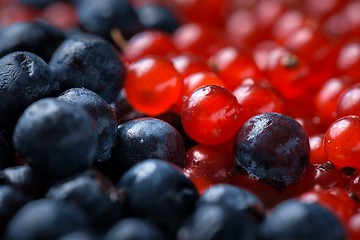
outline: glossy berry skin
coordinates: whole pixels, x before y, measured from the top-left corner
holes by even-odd
[[[96,235],[89,231],[85,231],[87,230],[83,231],[77,231],[62,235],[62,236],[57,239],[58,240],[95,240],[97,239]]]
[[[245,115],[245,119],[248,119],[256,115],[263,113],[270,112],[274,112],[283,113],[285,109],[284,108],[284,102],[280,95],[274,90],[268,82],[262,81],[258,81],[249,78],[243,81],[233,92],[234,96],[237,98],[238,102],[244,109],[243,114]]]
[[[50,188],[46,195],[47,198],[66,202],[82,210],[86,215],[90,224],[94,230],[105,230],[109,228],[121,218],[123,210],[123,200],[120,195],[116,191],[113,185],[101,174],[93,170],[90,170],[66,180],[58,183]]]
[[[83,170],[87,169],[91,166],[96,151],[97,137],[92,118],[82,107],[52,98],[46,98],[38,101],[29,106],[22,115],[17,123],[14,133],[13,138],[15,149],[26,162],[38,173],[48,179],[58,179]]]
[[[324,147],[326,156],[335,166],[339,168],[346,167],[352,167],[360,170],[360,162],[358,158],[360,151],[358,147],[360,142],[360,116],[349,115],[351,116],[346,116],[335,121],[327,130],[324,139]]]
[[[126,196],[124,209],[126,216],[130,216],[146,218],[160,227],[169,233],[173,234],[176,230],[181,222],[192,212],[195,207],[196,202],[198,198],[198,194],[192,182],[184,176],[180,170],[170,163],[161,160],[153,159],[149,159],[135,165],[126,172],[116,184],[117,189],[124,192]]]
[[[182,123],[185,131],[192,139],[199,143],[207,145],[214,145],[222,143],[230,139],[238,130],[242,123],[241,109],[234,95],[228,89],[215,85],[209,85],[199,88],[193,92],[188,99],[184,102],[181,114]]]
[[[327,160],[325,153],[323,141],[324,137],[324,134],[317,134],[309,137],[310,151],[310,163],[313,164],[322,164],[326,162]]]
[[[84,87],[100,95],[103,99],[109,103],[116,99],[119,88],[121,88],[123,84],[125,71],[123,64],[119,59],[116,51],[109,42],[95,35],[81,34],[76,34],[66,39],[54,53],[49,63],[50,66],[59,82],[62,91],[72,88],[79,87]]]
[[[128,67],[124,86],[129,103],[137,110],[149,115],[157,115],[166,112],[178,99],[181,93],[182,85],[182,78],[174,67],[172,63],[164,58],[158,57],[150,57],[150,56],[138,60],[129,65]]]
[[[201,87],[209,85],[215,85],[223,87],[225,87],[224,83],[221,78],[220,78],[215,74],[213,72],[207,71],[209,72],[199,72],[191,74],[185,78],[184,77],[183,84],[183,99],[187,99],[194,91]]]
[[[308,138],[304,130],[297,121],[285,115],[277,113],[266,113],[257,115],[247,121],[242,127],[236,136],[234,148],[234,153],[236,165],[242,168],[250,175],[261,180],[271,183],[277,187],[283,188],[293,182],[297,181],[309,163],[310,150]]]
[[[278,90],[285,99],[289,100],[293,100],[300,97],[305,95],[309,90],[309,86],[311,78],[309,77],[310,73],[310,67],[308,62],[296,54],[282,47],[277,47],[269,52],[265,71],[265,75],[269,80],[272,85]]]
[[[46,61],[49,61],[52,55],[56,49],[60,44],[66,37],[64,33],[60,30],[44,21],[30,21],[26,22],[20,22],[12,24],[8,26],[3,29],[0,35],[0,58],[12,52],[19,51],[25,51],[30,52],[39,56]]]
[[[223,87],[225,87],[225,86],[222,80],[217,75],[210,71],[205,71],[207,72],[198,72],[191,74],[183,79],[183,86],[182,95],[178,100],[177,104],[172,108],[173,111],[180,112],[182,108],[183,104],[184,101],[189,98],[190,95],[196,90],[201,87],[209,85],[215,85]]]
[[[183,166],[185,157],[185,149],[182,137],[176,129],[165,121],[155,118],[145,117],[147,118],[139,118],[122,124],[118,126],[116,139],[116,144],[113,149],[114,158],[121,166],[130,167],[144,160],[154,158],[161,159],[175,164],[179,166]]]
[[[233,47],[226,47],[221,49],[209,58],[208,63],[210,66],[219,76],[224,81],[225,85],[228,89],[232,91],[236,88],[247,78],[259,79],[262,78],[261,72],[253,59],[244,52],[242,52]]]
[[[323,239],[330,240],[336,240],[345,239],[345,232],[339,220],[327,209],[315,203],[303,203],[296,200],[292,199],[283,202],[276,206],[266,218],[260,227],[259,234],[260,239],[268,240],[273,239],[299,239],[318,240]]]
[[[198,55],[190,53],[185,53],[178,55],[175,57],[171,58],[171,60],[173,64],[176,69],[184,78],[192,74],[200,72],[210,72],[211,70],[204,58]]]
[[[153,29],[162,31],[170,33],[173,33],[180,25],[179,21],[171,10],[164,5],[154,3],[152,4],[146,4],[135,9],[140,21],[145,29]]]
[[[187,219],[177,232],[177,239],[182,240],[211,240],[215,239],[224,240],[229,240],[242,239],[247,240],[256,239],[258,224],[256,220],[252,215],[245,211],[234,211],[221,205],[213,204],[209,204],[197,208],[190,218]]]
[[[143,29],[143,27],[133,7],[128,0],[116,1],[118,0],[107,0],[99,1],[95,0],[87,1],[79,0],[76,4],[77,13],[79,17],[80,26],[86,31],[94,34],[99,35],[106,39],[111,40],[111,31],[115,29],[120,30],[124,37],[128,39],[129,38]]]
[[[189,177],[194,183],[200,192],[202,191],[201,182],[206,182],[207,179],[212,184],[228,182],[232,175],[234,167],[234,163],[232,153],[232,151],[228,149],[223,145],[212,146],[199,144],[194,146],[187,151],[185,160],[184,171],[185,175]]]
[[[151,240],[155,239],[160,240],[166,240],[165,235],[154,225],[144,219],[138,218],[127,218],[120,221],[113,226],[106,234],[104,240],[122,239],[143,240]]]
[[[353,115],[360,116],[360,95],[359,97],[360,91],[360,84],[358,83],[357,83],[352,85],[345,89],[339,97],[337,101],[336,108],[336,114],[338,118],[343,117],[349,115]]]
[[[360,76],[360,72],[358,66],[360,62],[360,53],[359,55],[360,47],[360,42],[358,41],[354,40],[346,43],[341,47],[336,63],[336,67],[340,75],[345,75],[350,77],[354,79],[358,79]]]
[[[146,56],[152,55],[161,56],[165,56],[163,57],[169,56],[176,55],[177,51],[171,39],[170,35],[160,31],[152,30],[144,31],[137,34],[130,38],[123,49],[123,55],[124,59],[130,63],[139,59]]]
[[[343,77],[336,77],[328,79],[322,86],[318,91],[315,96],[314,102],[315,104],[315,114],[320,117],[322,126],[324,126],[325,130],[338,118],[336,110],[337,108],[337,103],[340,96],[346,89],[356,82],[352,79],[347,77],[341,76]]]
[[[36,199],[40,198],[44,196],[47,190],[48,186],[44,179],[38,174],[28,165],[21,165],[19,166],[9,167],[5,169],[0,172],[0,184],[11,186],[11,187],[20,191],[25,194],[32,199]]]
[[[199,207],[210,204],[216,204],[230,209],[234,211],[240,212],[246,210],[248,210],[260,216],[264,215],[265,208],[261,201],[256,195],[249,191],[245,189],[237,187],[233,185],[227,184],[217,184],[207,189],[201,196],[198,201],[197,206]]]
[[[57,201],[49,199],[38,200],[32,201],[21,208],[15,215],[9,223],[6,234],[6,239],[20,240],[51,239],[56,239],[62,235],[75,231],[87,230],[88,226],[88,222],[84,214],[78,209],[65,202]]]
[[[29,202],[30,202],[30,198],[18,190],[9,186],[4,185],[0,185],[0,199],[1,203],[0,208],[0,235],[2,235],[6,229],[7,226],[12,217],[14,216],[19,209]]]
[[[28,52],[14,52],[5,56],[0,59],[0,91],[1,95],[0,110],[0,128],[6,130],[11,133],[16,122],[24,110],[32,103],[42,98],[51,96],[57,90],[59,85],[55,80],[49,67],[46,62],[36,55]]]
[[[173,37],[173,41],[176,47],[180,52],[185,53],[190,52],[202,56],[206,58],[212,55],[222,48],[225,44],[221,34],[217,29],[210,25],[195,23],[191,22],[182,25],[174,32]]]
[[[85,88],[73,88],[66,91],[56,98],[57,99],[74,104],[78,105],[84,108],[90,115],[94,120],[96,125],[97,139],[97,146],[95,159],[101,161],[108,160],[111,156],[111,150],[114,145],[116,140],[117,122],[117,117],[114,111],[108,103],[102,98],[97,94],[92,91]]]

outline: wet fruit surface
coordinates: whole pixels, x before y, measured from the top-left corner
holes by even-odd
[[[265,113],[256,116],[248,120],[242,127],[236,136],[234,148],[235,161],[237,166],[243,168],[247,173],[256,178],[272,183],[280,188],[282,188],[296,181],[304,171],[308,164],[310,152],[309,142],[304,130],[296,121],[284,115],[276,113]]]

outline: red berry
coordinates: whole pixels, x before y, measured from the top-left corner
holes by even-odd
[[[143,57],[150,55],[165,56],[169,56],[174,55],[178,52],[172,41],[170,37],[165,32],[155,31],[144,31],[137,34],[132,37],[127,43],[123,51],[124,57],[127,61],[132,62]]]
[[[181,115],[182,122],[185,132],[193,139],[199,143],[207,145],[214,145],[223,143],[231,138],[238,130],[243,122],[240,106],[235,97],[230,91],[222,87],[214,85],[211,85],[203,87],[196,90],[184,103]]]
[[[136,61],[129,65],[127,69],[127,73],[124,86],[129,103],[138,111],[151,115],[156,115],[167,111],[178,99],[182,90],[182,79],[180,75],[173,66],[171,62],[163,58],[157,57],[147,57]]]
[[[360,161],[359,157],[360,151],[360,117],[356,116],[346,116],[337,120],[330,126],[326,132],[324,140],[324,145],[326,156],[335,166],[339,168],[346,167],[352,167],[360,170]]]
[[[241,84],[246,78],[261,79],[262,75],[260,71],[252,58],[243,52],[241,52],[236,49],[232,47],[227,47],[222,49],[213,55],[209,58],[208,62],[210,66],[220,77],[224,82],[226,86],[229,90],[233,90]]]

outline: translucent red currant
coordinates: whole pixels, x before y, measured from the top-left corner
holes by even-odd
[[[134,62],[128,66],[127,73],[124,86],[129,103],[138,111],[151,115],[156,115],[167,111],[178,99],[182,90],[182,79],[180,75],[173,66],[171,62],[161,57],[146,57]]]
[[[352,116],[346,116],[337,120],[330,126],[326,132],[324,140],[324,147],[327,158],[338,168],[349,167],[360,169],[360,161],[359,157],[360,153],[360,117],[350,115]]]
[[[214,145],[222,143],[231,138],[238,130],[243,122],[240,106],[235,97],[230,91],[222,87],[214,85],[210,85],[197,89],[184,103],[181,115],[182,123],[185,131],[190,137],[199,143],[210,145]]]

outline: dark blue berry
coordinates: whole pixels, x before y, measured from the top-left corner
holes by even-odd
[[[76,88],[83,87],[93,91],[101,96],[106,101],[109,103],[115,101],[119,90],[122,86],[124,81],[125,71],[123,63],[121,62],[117,53],[110,43],[103,39],[94,35],[84,34],[75,34],[65,40],[54,53],[49,63],[52,70],[53,70],[62,90],[64,91],[71,88]]]
[[[117,142],[113,149],[114,153],[113,154],[117,161],[121,161],[126,167],[130,167],[137,163],[147,159],[155,158],[168,161],[180,166],[184,165],[185,153],[185,149],[183,139],[176,129],[166,122],[156,118],[147,117],[145,118],[139,118],[119,125],[117,132]]]
[[[6,233],[6,239],[11,240],[35,240],[56,239],[56,238],[71,232],[84,230],[88,229],[88,223],[86,217],[80,210],[65,202],[46,199],[39,200],[36,200],[29,203],[22,207],[15,215],[9,223]]]
[[[39,99],[51,96],[58,88],[58,84],[55,80],[49,67],[46,62],[36,55],[28,52],[14,52],[5,56],[0,59],[0,93],[1,97],[0,106],[0,128],[6,130],[11,133],[15,124],[22,113],[28,106]]]
[[[163,5],[157,4],[146,4],[135,9],[140,20],[140,21],[146,29],[152,29],[164,31],[170,33],[172,33],[179,27],[180,23],[171,10]]]
[[[227,184],[218,184],[213,186],[212,186],[205,191],[201,196],[198,201],[197,206],[199,207],[210,204],[215,204],[223,206],[228,208],[234,211],[240,211],[248,210],[255,213],[259,216],[263,216],[265,209],[263,204],[257,196],[250,192],[244,189],[239,188],[235,186]]]
[[[179,229],[177,235],[177,240],[252,240],[256,239],[258,224],[251,214],[245,211],[234,211],[228,208],[218,205],[210,204],[198,208],[194,213]]]
[[[309,141],[305,131],[297,121],[285,115],[277,113],[265,113],[253,117],[244,124],[236,136],[234,148],[234,154],[237,166],[241,167],[249,174],[254,177],[272,184],[281,189],[298,180],[308,165],[310,152]]]
[[[164,240],[166,239],[164,235],[157,227],[143,219],[137,218],[127,218],[122,220],[112,227],[107,233],[104,240],[112,240],[116,239],[129,240]]]
[[[60,30],[53,26],[43,21],[30,21],[28,22],[20,22],[12,24],[4,28],[0,35],[0,57],[4,56],[12,52],[19,51],[25,51],[30,52],[39,56],[46,61],[49,61],[52,55],[56,49],[65,38],[65,34]]]
[[[44,196],[47,190],[47,185],[43,178],[33,171],[32,168],[27,165],[22,165],[20,166],[8,167],[0,172],[0,184],[5,184],[10,186],[20,191],[28,196],[33,199],[40,198]]]
[[[141,31],[143,28],[133,7],[128,0],[100,0],[83,0],[76,2],[77,12],[79,17],[79,21],[81,26],[85,31],[96,34],[105,38],[106,39],[111,40],[111,32],[115,29],[121,32],[124,37],[128,39],[135,34]]]
[[[109,159],[111,155],[111,149],[115,144],[117,128],[117,118],[115,113],[109,104],[102,98],[97,94],[92,91],[85,88],[72,88],[61,94],[57,99],[71,103],[76,104],[84,108],[91,116],[95,120],[96,124],[97,138],[97,148],[96,159],[101,161]]]
[[[75,232],[72,232],[64,235],[58,238],[57,240],[100,240],[95,235],[88,231],[79,231]]]
[[[9,186],[5,185],[0,185],[0,237],[4,232],[9,222],[19,209],[27,203],[30,202],[30,198],[29,198],[21,192]]]
[[[90,168],[96,152],[97,140],[97,136],[93,120],[90,116],[82,107],[53,98],[46,98],[38,101],[29,106],[20,118],[14,131],[13,139],[16,150],[24,160],[37,172],[47,179],[54,180],[62,178]]]
[[[125,205],[124,209],[127,216],[141,217],[149,220],[156,224],[170,234],[175,232],[179,225],[194,209],[198,196],[197,190],[191,181],[175,166],[163,160],[149,159],[135,165],[126,172],[117,183],[116,187],[125,194]]]
[[[310,240],[341,240],[346,239],[344,230],[338,219],[327,209],[315,203],[305,203],[292,199],[290,199],[281,203],[274,208],[272,210],[260,226],[259,233],[260,239],[269,240],[289,239]]]
[[[91,225],[93,230],[102,230],[110,228],[111,226],[121,218],[123,211],[123,200],[121,195],[117,192],[112,184],[98,172],[91,170],[61,182],[50,188],[47,194],[47,197],[57,200],[65,201],[73,205],[82,210],[86,215]]]

